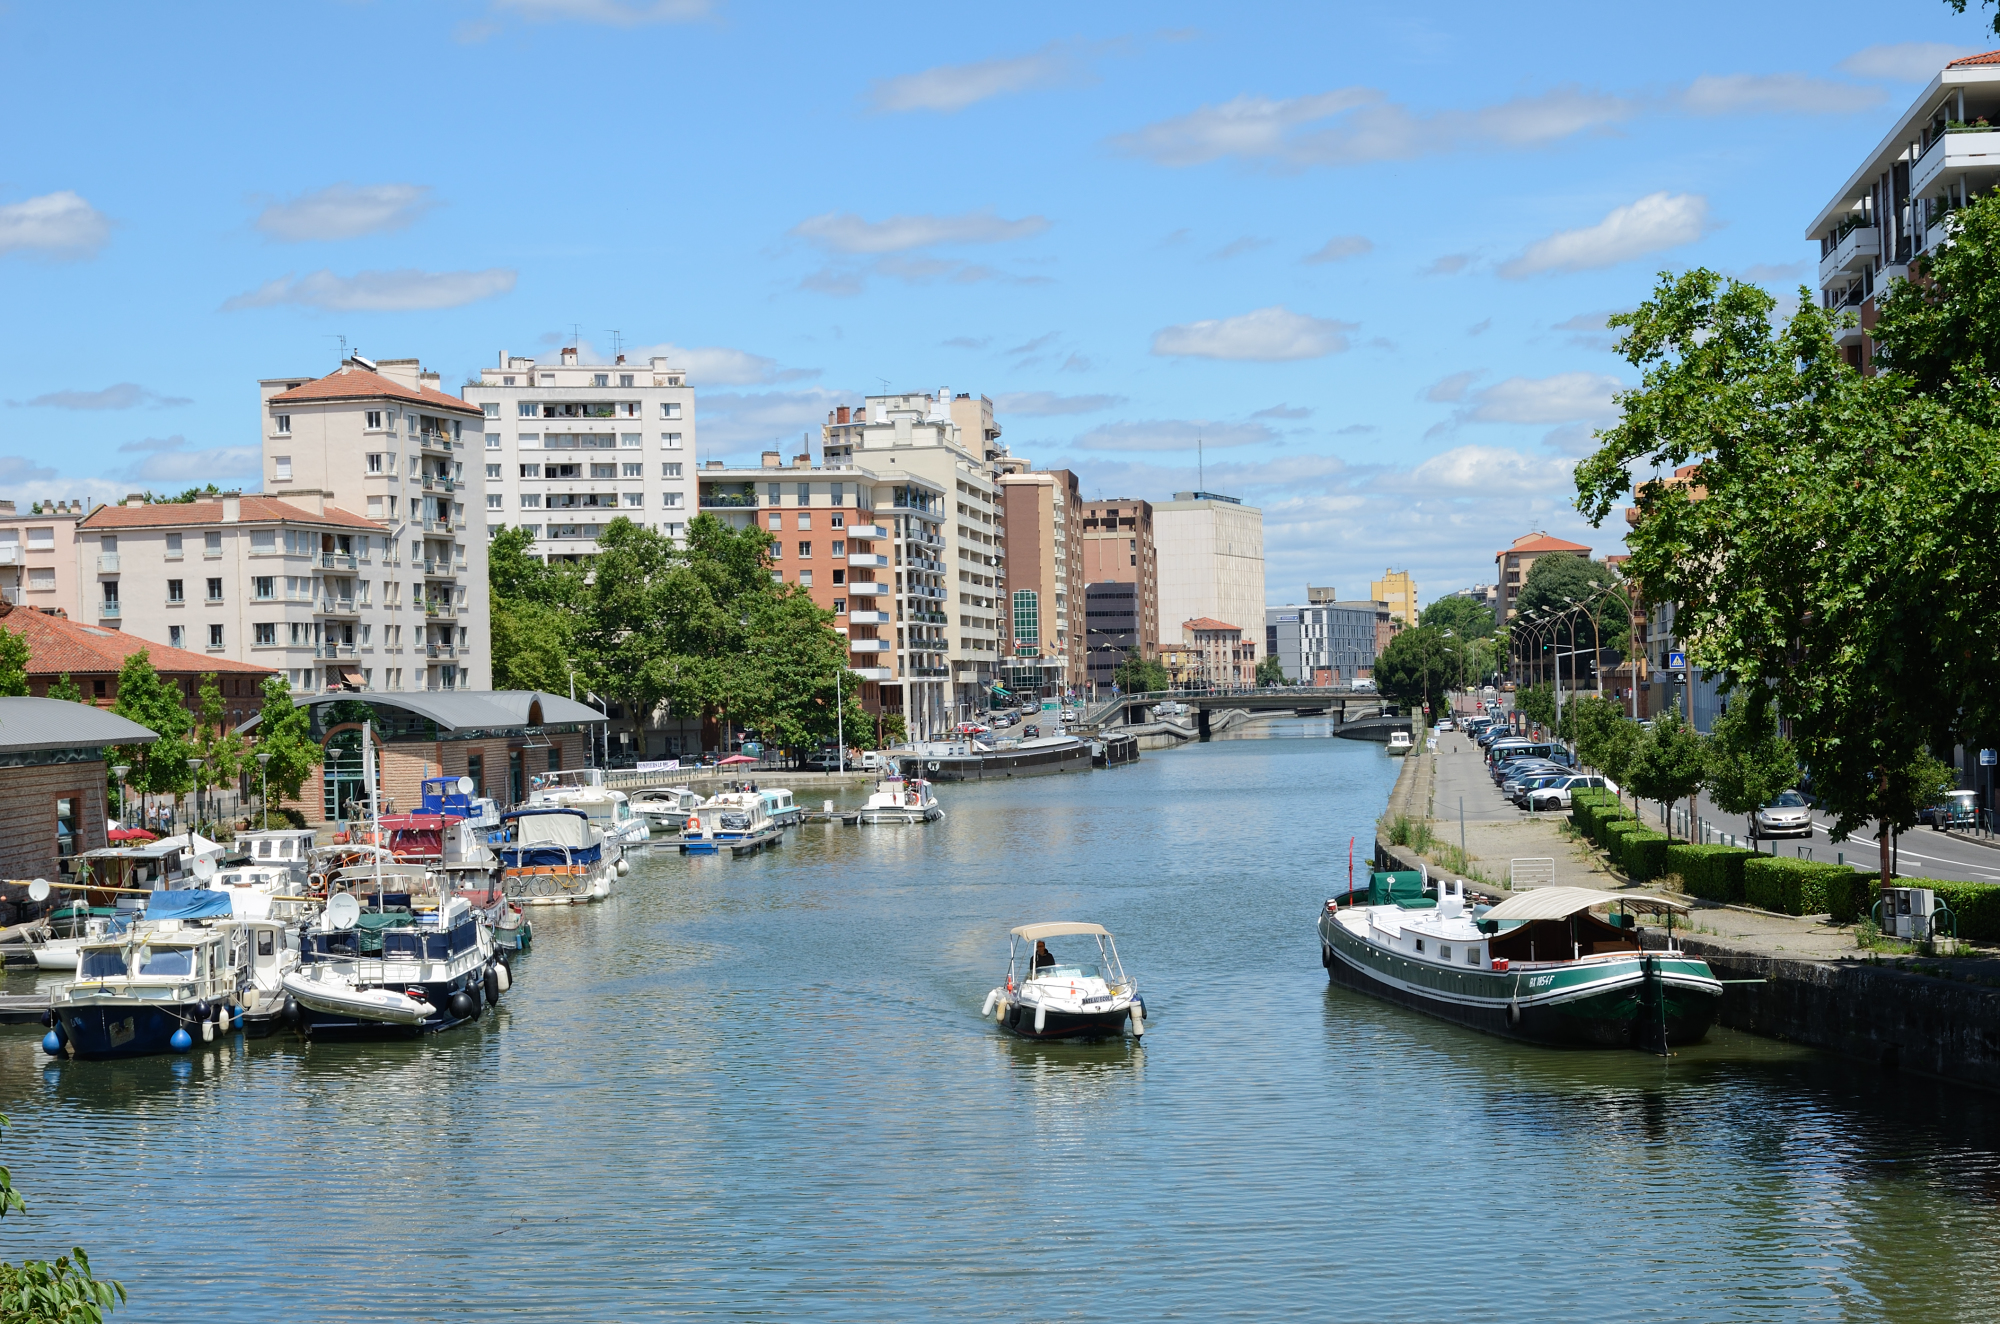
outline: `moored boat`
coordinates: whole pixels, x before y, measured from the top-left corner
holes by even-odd
[[[757,792],[764,801],[765,811],[772,822],[782,828],[799,824],[803,817],[802,811],[796,803],[792,789],[783,787],[762,788]]]
[[[635,814],[626,793],[605,786],[602,768],[585,768],[548,773],[528,797],[531,805],[557,805],[583,811],[601,832],[606,840],[619,846],[643,844],[650,838],[650,823],[645,816]]]
[[[299,966],[282,980],[300,1030],[311,1038],[346,1039],[405,1037],[445,1030],[475,1018],[510,986],[512,978],[473,906],[464,898],[442,890],[426,871],[415,865],[377,866],[343,875],[325,909],[304,931]]]
[[[89,1058],[125,1057],[188,1051],[196,1041],[209,1042],[233,1022],[249,972],[252,929],[232,921],[229,897],[203,889],[162,890],[148,899],[148,915],[120,934],[80,944],[76,978],[52,991],[50,1029],[43,1046],[50,1054]]]
[[[881,778],[857,817],[857,822],[867,824],[902,824],[933,821],[942,817],[943,813],[929,782],[921,778],[905,778],[899,774]]]
[[[1071,736],[1048,736],[991,744],[975,739],[941,742],[921,742],[909,748],[893,751],[897,767],[908,776],[923,776],[933,782],[990,780],[1089,770],[1093,761],[1090,743]]]
[[[1138,737],[1126,732],[1109,732],[1092,741],[1092,763],[1094,767],[1103,768],[1115,767],[1137,762],[1140,756]]]
[[[1386,752],[1391,755],[1399,756],[1408,754],[1414,746],[1412,734],[1406,730],[1397,730],[1390,733],[1386,746]]]
[[[1145,1034],[1145,1007],[1135,981],[1125,976],[1111,934],[1100,925],[1086,922],[1050,922],[1019,926],[1010,931],[1008,970],[1004,984],[989,991],[981,1012],[1018,1036],[1041,1039],[1102,1036],[1121,1032],[1127,1025],[1136,1037]],[[1094,938],[1096,950],[1058,955],[1046,946],[1050,939]]]
[[[689,815],[683,830],[678,849],[685,854],[717,854],[725,852],[739,856],[782,843],[783,829],[771,819],[766,802],[760,792],[743,791],[718,794]]]
[[[1723,989],[1703,960],[1672,947],[1671,916],[1688,910],[1683,902],[1645,894],[1619,894],[1572,887],[1544,887],[1516,894],[1491,909],[1468,909],[1463,882],[1444,879],[1431,886],[1420,872],[1375,872],[1364,904],[1326,903],[1317,924],[1324,965],[1332,978],[1366,992],[1490,1033],[1557,1046],[1635,1047],[1664,1052],[1668,1046],[1700,1042],[1715,1017]],[[1646,913],[1668,915],[1667,948],[1643,951],[1633,916]]]
[[[629,870],[618,843],[608,840],[588,814],[578,808],[548,804],[528,806],[508,812],[502,820],[511,826],[514,836],[499,848],[501,893],[523,906],[582,904],[602,900],[610,895],[614,879]]]
[[[687,787],[668,787],[639,792],[631,801],[633,810],[647,818],[655,828],[674,834],[680,833],[690,813],[703,803],[702,797]]]

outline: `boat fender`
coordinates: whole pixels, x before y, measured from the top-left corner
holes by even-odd
[[[485,985],[486,999],[489,1003],[497,1004],[501,992],[500,979],[497,968],[489,966],[486,972],[484,981]]]
[[[1322,946],[1322,962],[1323,968],[1331,969],[1333,962],[1333,956],[1331,947],[1323,943]]]
[[[474,1000],[464,992],[453,994],[448,1005],[453,1015],[462,1018],[468,1017],[473,1013],[475,1006]]]
[[[56,1032],[52,1029],[45,1034],[42,1043],[43,1050],[50,1056],[60,1056],[62,1049],[62,1043]]]
[[[1036,1033],[1042,1033],[1045,1028],[1047,1006],[1038,1006],[1035,1013],[1034,1026]]]
[[[1145,1032],[1143,1004],[1136,1002],[1131,1006],[1129,1021],[1131,1030],[1134,1037],[1142,1037]]]
[[[195,1006],[195,1019],[199,1021],[205,1021],[209,1019],[211,1014],[211,1007],[209,1002],[204,999],[197,1002]]]
[[[52,1010],[45,1010],[40,1017],[40,1022],[47,1028],[52,1028],[57,1023]]]
[[[989,992],[982,1006],[981,1013],[982,1018],[993,1014],[1000,997],[998,989]]]
[[[511,988],[511,970],[507,962],[503,960],[496,960],[494,965],[500,991],[505,992]]]
[[[618,876],[623,877],[629,874],[631,866],[629,860],[622,858],[618,861],[617,868],[617,872]]]
[[[1507,1013],[1509,1026],[1518,1026],[1521,1019],[1520,1009],[1517,1001],[1509,1001]]]
[[[185,1053],[191,1049],[193,1041],[185,1028],[177,1028],[170,1037],[169,1044],[173,1051],[179,1053]]]
[[[289,1025],[297,1026],[299,1019],[299,1007],[294,997],[287,995],[284,1000],[281,1010],[281,1018]]]

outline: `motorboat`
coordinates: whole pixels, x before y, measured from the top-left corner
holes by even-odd
[[[481,893],[492,889],[499,871],[499,858],[488,842],[486,832],[470,820],[454,814],[421,813],[382,816],[373,841],[387,849],[395,862],[420,864],[438,873],[452,890]]]
[[[1110,932],[1098,924],[1083,922],[1049,922],[1019,926],[1010,931],[1008,967],[1005,983],[988,993],[981,1015],[993,1017],[1001,1027],[1026,1038],[1042,1039],[1087,1037],[1119,1033],[1128,1027],[1136,1037],[1145,1033],[1145,1007],[1135,981],[1125,976]],[[1057,939],[1090,940],[1062,943],[1066,954],[1059,955],[1046,944]]]
[[[799,824],[803,818],[803,812],[796,802],[793,791],[788,788],[778,787],[759,789],[758,794],[763,798],[767,816],[781,828]]]
[[[857,821],[864,824],[902,824],[934,821],[942,817],[943,812],[928,781],[918,777],[906,778],[900,775],[891,775],[881,779],[858,814]]]
[[[580,810],[589,816],[608,842],[614,842],[620,846],[642,844],[650,838],[650,824],[645,816],[635,814],[627,794],[605,785],[601,768],[584,768],[547,773],[538,780],[540,784],[530,792],[530,805],[557,805]]]
[[[420,784],[420,801],[415,813],[463,818],[488,845],[494,844],[502,829],[502,812],[493,798],[476,795],[477,785],[470,776],[448,777],[425,777]]]
[[[239,919],[272,919],[295,921],[320,904],[303,891],[303,883],[295,880],[289,868],[236,865],[208,871],[207,888],[230,897],[232,914]]]
[[[581,808],[542,803],[512,810],[502,818],[512,830],[512,838],[499,848],[501,893],[524,906],[580,904],[603,900],[610,895],[615,878],[630,870],[618,842],[607,839],[595,820]]]
[[[1408,730],[1397,730],[1390,733],[1387,741],[1386,752],[1391,755],[1399,756],[1408,754],[1414,746],[1413,736]]]
[[[702,797],[685,786],[640,791],[631,801],[634,812],[644,815],[655,828],[673,834],[679,834],[689,814],[703,803]]]
[[[254,928],[233,921],[229,897],[206,889],[161,890],[148,899],[146,916],[119,934],[80,944],[76,979],[56,987],[50,997],[50,1028],[43,1047],[51,1054],[87,1058],[113,1058],[188,1051],[197,1040],[208,1043],[231,1026],[248,980]]]
[[[905,775],[922,776],[934,782],[990,780],[1090,770],[1093,754],[1090,743],[1073,736],[1053,735],[990,743],[977,739],[920,742],[895,752],[897,766]]]
[[[782,843],[783,829],[771,819],[762,792],[741,791],[718,794],[691,813],[683,829],[679,849],[683,854],[719,854],[725,852],[739,856]]]
[[[36,968],[44,970],[76,970],[78,963],[78,951],[83,944],[115,937],[123,932],[133,917],[133,911],[115,906],[91,906],[80,900],[49,913],[41,923],[47,936],[29,946]]]
[[[1552,886],[1517,893],[1491,908],[1468,906],[1463,880],[1430,879],[1421,871],[1375,871],[1363,901],[1350,905],[1329,899],[1317,920],[1323,963],[1332,978],[1368,993],[1491,1033],[1552,1045],[1637,1047],[1657,1051],[1702,1040],[1717,1012],[1723,988],[1704,961],[1673,946],[1672,917],[1689,909],[1684,902],[1654,895]],[[1665,949],[1643,950],[1634,918],[1641,913],[1667,916]]]
[[[272,829],[239,833],[233,840],[232,849],[244,864],[264,869],[281,868],[289,872],[298,889],[303,891],[308,879],[308,862],[316,840],[315,833],[309,829]]]
[[[336,880],[324,911],[303,930],[299,966],[281,979],[298,1028],[311,1039],[353,1039],[408,1037],[445,1030],[474,1019],[511,986],[511,975],[472,904],[444,888],[430,871],[413,864],[379,864],[347,870]]]

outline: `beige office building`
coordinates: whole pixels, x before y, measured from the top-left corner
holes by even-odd
[[[1003,683],[1017,695],[1060,695],[1078,688],[1086,681],[1083,558],[1084,508],[1076,475],[1066,470],[1003,473],[999,479],[1009,539],[1003,600]]]
[[[261,382],[264,480],[268,494],[290,501],[289,493],[324,492],[331,503],[387,527],[392,546],[373,573],[381,599],[406,627],[404,664],[402,690],[491,689],[490,627],[484,510],[483,409],[440,390],[439,377],[413,359],[372,362],[354,355],[328,376],[267,379]]]
[[[1261,510],[1230,497],[1204,492],[1180,492],[1171,501],[1154,505],[1154,539],[1158,560],[1158,615],[1163,643],[1181,643],[1181,624],[1200,617],[1215,620],[1243,629],[1253,640],[1265,619],[1265,575]]]
[[[950,686],[943,697],[953,712],[968,713],[983,708],[991,686],[998,677],[1003,628],[999,601],[1005,573],[1005,520],[995,473],[1005,457],[989,399],[935,392],[867,396],[859,407],[841,406],[830,412],[822,433],[822,463],[829,472],[855,464],[892,483],[897,472],[916,475],[943,491],[944,546],[941,550],[945,654]]]
[[[1407,626],[1414,627],[1418,622],[1417,587],[1411,574],[1405,570],[1386,569],[1383,580],[1371,582],[1371,600],[1386,604],[1391,614]]]

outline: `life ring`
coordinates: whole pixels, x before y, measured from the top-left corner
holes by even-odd
[[[939,771],[939,765],[937,761],[934,760],[927,763],[927,771],[934,772]]]

